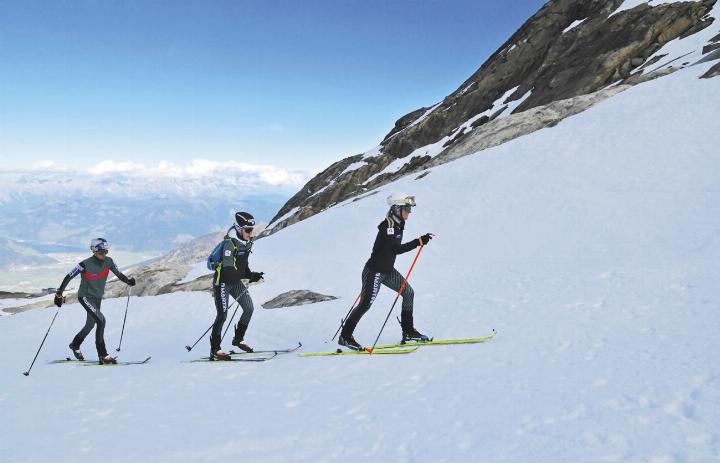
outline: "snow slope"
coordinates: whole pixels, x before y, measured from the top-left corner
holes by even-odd
[[[633,88],[553,127],[438,167],[418,181],[407,177],[362,200],[339,205],[255,243],[252,269],[266,272],[267,282],[251,289],[257,307],[247,339],[258,347],[285,347],[302,339],[305,352],[334,348],[326,342],[358,292],[360,272],[386,208],[383,197],[395,190],[416,194],[418,202],[406,229],[406,240],[430,230],[438,235],[422,253],[413,274],[417,327],[439,338],[485,335],[494,327],[500,334],[488,344],[424,348],[405,356],[302,358],[289,354],[261,364],[191,364],[182,361],[206,354],[206,340],[191,354],[182,349],[210,325],[214,312],[209,294],[189,293],[131,300],[121,358],[131,359],[153,354],[152,362],[142,366],[107,368],[45,364],[49,359],[67,356],[66,345],[85,319],[79,305],[64,306],[30,377],[22,377],[55,309],[32,311],[0,318],[0,454],[3,462],[336,462],[459,462],[707,462],[720,460],[720,369],[717,362],[720,290],[720,136],[716,116],[720,101],[720,79],[697,79],[711,64],[693,67]],[[259,304],[289,289],[309,289],[342,299],[296,308],[261,310]],[[385,288],[356,330],[358,340],[371,343],[394,298]],[[118,299],[105,302],[108,348],[117,347],[125,301]],[[400,328],[392,321],[382,336],[383,341],[397,340]],[[396,268],[405,273],[413,257],[414,252],[399,257]],[[83,347],[87,354],[93,351],[91,337]]]

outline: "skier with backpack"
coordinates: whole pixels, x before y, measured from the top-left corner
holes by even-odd
[[[252,348],[243,340],[254,309],[252,300],[245,285],[241,280],[248,279],[250,283],[259,281],[263,278],[264,272],[254,272],[249,269],[248,261],[253,242],[253,232],[255,225],[255,218],[247,212],[237,212],[235,216],[235,222],[223,239],[215,248],[208,258],[208,268],[214,271],[213,288],[216,316],[210,338],[210,358],[214,360],[231,360],[230,356],[221,349],[221,331],[227,316],[229,296],[238,301],[243,311],[242,315],[236,326],[235,334],[231,344],[246,352],[253,352]],[[231,230],[235,231],[236,237],[230,237]]]
[[[90,246],[93,255],[79,263],[66,275],[56,293],[53,302],[60,308],[65,301],[63,292],[71,280],[78,275],[83,275],[77,295],[78,300],[85,310],[87,315],[85,325],[76,335],[69,346],[77,360],[85,360],[80,348],[82,343],[94,326],[96,327],[96,334],[95,341],[100,364],[113,364],[117,363],[116,359],[108,355],[104,339],[105,318],[101,311],[101,304],[107,279],[111,270],[120,280],[130,286],[134,286],[136,282],[133,277],[128,277],[118,270],[113,260],[107,255],[109,251],[109,242],[103,238],[96,238],[91,241]]]
[[[388,197],[387,202],[390,207],[385,218],[378,226],[378,230],[370,258],[365,265],[362,272],[362,289],[359,303],[352,310],[343,324],[338,343],[355,350],[363,350],[362,346],[354,339],[353,334],[357,324],[361,318],[369,309],[377,295],[382,284],[398,292],[405,278],[394,268],[396,256],[414,249],[421,245],[427,245],[434,235],[427,233],[418,238],[403,244],[402,240],[404,228],[412,209],[416,204],[414,196],[410,196],[403,193],[397,193]],[[413,303],[414,293],[410,284],[406,283],[402,293],[401,327],[403,341],[428,341],[429,337],[422,334],[415,329],[413,318]]]

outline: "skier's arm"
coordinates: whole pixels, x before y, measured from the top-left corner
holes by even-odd
[[[71,280],[79,274],[84,272],[85,269],[82,263],[78,263],[64,278],[60,286],[56,291],[57,294],[62,294],[67,286]]]
[[[391,240],[390,244],[391,248],[395,254],[401,254],[410,251],[414,249],[420,245],[419,239],[415,239],[410,241],[403,244],[397,243],[393,236],[388,236]]]
[[[237,270],[236,261],[235,263],[234,247],[232,241],[228,238],[224,243],[222,253],[222,260],[221,267],[225,268],[226,267],[230,267],[233,269]]]
[[[134,286],[135,282],[134,278],[129,278],[122,273],[117,267],[114,263],[114,261],[112,261],[109,265],[110,270],[116,275],[118,279],[119,279],[126,284],[131,285],[129,286]]]

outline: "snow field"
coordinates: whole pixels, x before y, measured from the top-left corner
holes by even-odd
[[[0,319],[0,437],[0,454],[6,462],[84,461],[210,462],[236,460],[257,462],[472,461],[507,462],[530,461],[707,462],[720,460],[720,376],[717,363],[720,289],[720,159],[716,112],[720,104],[718,79],[697,79],[711,64],[693,67],[628,90],[556,126],[435,168],[422,179],[404,178],[359,201],[345,203],[255,243],[251,269],[266,272],[266,282],[250,289],[257,308],[246,339],[258,348],[289,347],[302,340],[305,352],[335,349],[327,342],[359,291],[359,278],[391,191],[404,191],[418,197],[405,233],[406,241],[428,231],[439,235],[423,250],[410,281],[415,290],[416,327],[438,338],[484,336],[494,328],[500,333],[490,342],[480,345],[423,347],[410,355],[314,358],[283,355],[265,363],[197,364],[182,362],[206,354],[207,340],[189,354],[182,346],[192,343],[212,322],[214,311],[209,293],[178,293],[150,298],[132,298],[121,359],[153,358],[149,365],[109,368],[45,364],[47,360],[69,354],[66,345],[85,320],[79,305],[64,306],[30,377],[22,376],[55,310],[36,310]],[[309,289],[342,299],[294,308],[263,310],[259,304],[289,289]],[[355,330],[358,341],[371,343],[395,296],[385,288]],[[117,347],[126,300],[105,300],[108,349]],[[380,341],[396,341],[399,336],[398,324],[391,320]],[[399,257],[396,267],[405,274],[415,251]],[[92,354],[92,334],[83,347]]]

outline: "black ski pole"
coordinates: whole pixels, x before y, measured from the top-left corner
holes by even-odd
[[[51,323],[40,345],[32,362],[30,366],[26,372],[23,372],[23,375],[28,376],[29,376],[31,370],[48,335],[52,326],[53,326],[55,320],[59,312],[60,308],[58,308],[52,319]]]
[[[201,340],[202,340],[213,327],[214,323],[210,325],[210,326],[195,342],[192,346],[186,345],[185,347],[189,353]]]
[[[221,338],[221,344],[226,334],[230,327],[239,307],[239,301],[235,301],[238,303],[236,307],[226,328]]]
[[[419,249],[407,274],[398,292],[394,302],[380,330],[372,347],[367,351],[372,353],[386,324],[389,319],[396,304],[403,290],[415,265],[424,246],[425,245],[421,244]]]
[[[131,286],[129,286],[128,289],[128,293],[126,306],[124,318],[122,327],[120,340],[118,348],[115,350],[120,353],[124,331],[127,315],[130,298],[131,292]]]
[[[214,323],[210,325],[210,326],[197,340],[192,346],[186,345],[185,347],[189,353],[212,328],[214,324]]]
[[[362,290],[358,295],[355,301],[351,306],[344,318],[341,319],[341,322],[336,332],[331,339],[333,342],[335,338],[339,333],[344,325],[344,323],[353,309],[357,304],[361,296],[362,292]]]

